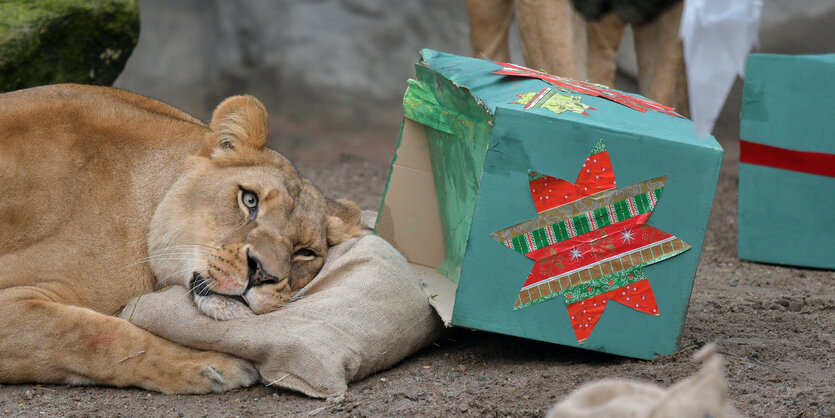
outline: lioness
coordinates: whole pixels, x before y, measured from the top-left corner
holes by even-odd
[[[152,289],[174,284],[186,286],[198,308],[216,319],[230,319],[273,311],[318,273],[329,246],[359,234],[359,209],[353,202],[326,200],[281,154],[266,148],[267,112],[258,100],[248,95],[228,98],[215,109],[209,126],[161,102],[116,89],[75,85],[56,85],[0,94],[0,383],[34,382],[134,386],[167,393],[203,393],[250,385],[258,374],[248,362],[215,352],[203,352],[177,345],[112,316],[130,299]]]

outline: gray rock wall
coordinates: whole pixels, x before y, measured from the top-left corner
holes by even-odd
[[[406,79],[414,75],[413,65],[421,48],[427,47],[463,54],[469,54],[468,26],[463,2],[444,0],[310,0],[306,1],[188,0],[141,0],[140,7],[142,29],[139,44],[115,86],[158,98],[203,118],[208,118],[213,107],[225,96],[247,92],[264,100],[274,120],[327,125],[397,125],[402,114],[400,103]]]
[[[207,120],[212,109],[225,96],[247,92],[261,98],[271,112],[274,128],[290,123],[334,128],[361,126],[397,127],[402,114],[400,104],[406,79],[414,75],[413,65],[421,48],[432,48],[465,55],[470,53],[467,18],[463,0],[140,0],[141,27],[140,40],[116,86],[160,99]],[[761,42],[763,52],[798,53],[835,52],[835,0],[764,0]],[[511,39],[513,60],[522,62],[517,40]]]

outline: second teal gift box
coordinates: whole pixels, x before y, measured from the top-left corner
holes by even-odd
[[[743,259],[779,264],[835,269],[835,152],[835,54],[795,56],[768,54],[752,54],[747,61],[741,120],[738,216],[738,255]]]

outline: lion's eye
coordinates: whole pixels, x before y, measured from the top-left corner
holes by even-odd
[[[258,198],[256,194],[252,192],[248,191],[243,191],[241,198],[242,202],[247,208],[254,209],[258,206]]]
[[[316,257],[316,253],[312,250],[307,248],[302,248],[304,249],[297,250],[293,255],[293,259],[296,260],[301,260],[303,261],[310,260]]]

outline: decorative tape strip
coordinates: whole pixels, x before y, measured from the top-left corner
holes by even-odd
[[[587,105],[583,104],[581,96],[567,95],[562,94],[546,86],[537,92],[530,92],[516,95],[519,99],[509,104],[520,104],[524,105],[524,109],[527,110],[538,108],[544,108],[558,114],[567,111],[587,115],[586,109],[597,110]]]
[[[497,62],[504,68],[494,73],[499,74],[512,75],[537,78],[551,83],[561,88],[595,96],[601,96],[645,113],[649,109],[661,111],[674,111],[673,107],[663,105],[640,97],[627,95],[618,91],[609,89],[608,87],[600,84],[589,83],[553,75],[510,63],[505,63]]]
[[[616,284],[615,275],[626,274],[626,279],[630,279],[629,274],[646,277],[641,268],[675,256],[689,249],[689,245],[676,237],[672,237],[661,242],[656,243],[638,251],[634,251],[604,260],[581,270],[571,272],[541,281],[533,285],[524,287],[518,294],[513,310],[518,310],[550,299],[563,294],[567,303],[574,303],[590,298],[617,288]],[[603,291],[608,285],[611,289]],[[624,278],[619,282],[624,284]],[[596,283],[593,287],[590,283]],[[609,284],[610,279],[613,283]]]
[[[540,90],[523,108],[527,110],[533,108],[540,107],[552,97],[557,93],[551,89],[546,87]]]
[[[525,255],[536,261],[523,286],[529,286],[567,271],[581,269],[598,261],[672,237],[672,235],[651,226],[645,224],[651,213],[647,213],[630,219],[554,245]]]
[[[831,177],[835,177],[835,154],[799,151],[740,140],[740,162],[750,164]]]
[[[623,201],[639,195],[655,191],[657,195],[666,183],[667,176],[661,176],[620,189],[609,189],[541,213],[538,217],[494,232],[490,235],[500,243],[514,238],[578,216]]]
[[[560,287],[566,290],[571,287],[638,265],[647,265],[679,253],[687,249],[676,236],[670,236],[661,240],[637,248],[633,248],[613,255],[598,261],[548,277],[543,278],[537,282],[525,285],[522,289],[528,289],[543,283],[553,281],[560,281]],[[665,247],[666,242],[671,244]]]
[[[561,77],[538,71],[529,68],[508,63],[496,62],[503,68],[493,73],[498,74],[536,78],[551,83],[561,90],[568,92],[577,92],[607,99],[641,112],[645,112],[650,109],[678,117],[682,117],[674,112],[674,108],[657,103],[641,97],[628,95],[599,84],[592,83]]]
[[[562,295],[567,305],[581,301],[619,288],[646,278],[645,274],[640,266],[634,266],[627,269],[583,283],[560,290],[560,284],[557,280],[541,284],[528,289],[524,289],[519,293],[514,310],[521,309],[553,298]],[[579,292],[581,286],[585,286],[586,293]],[[576,291],[569,294],[572,289]]]
[[[652,211],[658,199],[663,191],[662,187],[593,210],[554,224],[515,236],[502,242],[505,245],[524,255],[570,239],[577,236],[609,226]]]
[[[580,302],[629,285],[636,282],[648,278],[641,267],[632,267],[625,270],[615,272],[611,274],[597,278],[586,283],[579,284],[562,292],[567,305]]]

